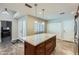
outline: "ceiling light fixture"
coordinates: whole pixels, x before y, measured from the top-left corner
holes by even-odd
[[[46,23],[42,22],[43,25]]]
[[[74,12],[74,11],[70,13],[72,14],[76,13]]]
[[[77,12],[79,13],[79,9]]]
[[[35,23],[38,23],[36,20]]]
[[[37,16],[37,4],[34,4],[35,8],[35,16]]]
[[[5,11],[7,11],[7,8],[5,8]]]
[[[7,10],[7,9],[6,7],[4,11],[2,11],[2,14],[9,15],[9,14]]]
[[[45,9],[42,9],[43,13],[43,19],[44,17]]]
[[[40,11],[39,14],[42,14]]]

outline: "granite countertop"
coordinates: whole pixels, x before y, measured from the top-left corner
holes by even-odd
[[[56,34],[43,33],[42,34],[38,34],[30,36],[28,36],[25,38],[23,38],[23,40],[35,46],[36,46],[41,43],[45,41],[54,36],[56,36]]]

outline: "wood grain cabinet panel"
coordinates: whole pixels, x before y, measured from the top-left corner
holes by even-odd
[[[35,55],[35,47],[32,45],[26,42],[24,44],[24,54],[27,55]]]
[[[56,36],[53,37],[49,39],[44,42],[41,43],[36,46],[34,46],[26,42],[24,44],[24,50],[25,48],[24,52],[26,52],[23,54],[28,55],[47,55],[51,54],[54,50],[56,46]]]
[[[44,55],[45,53],[45,43],[46,42],[42,43],[36,47],[36,54],[39,55]]]

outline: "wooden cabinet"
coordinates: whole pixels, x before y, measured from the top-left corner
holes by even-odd
[[[52,38],[51,38],[47,41],[46,42],[46,55],[52,54],[51,53],[51,51],[52,53],[56,46],[56,36]]]
[[[26,55],[50,55],[54,50],[56,46],[56,36],[53,37],[41,43],[36,46],[34,46],[26,42],[24,44],[24,50],[25,48],[24,53]]]
[[[32,45],[26,42],[24,42],[24,54],[27,55],[34,55],[35,53],[35,47]]]
[[[46,42],[42,43],[36,46],[36,54],[39,55],[44,55],[45,53],[45,43]]]

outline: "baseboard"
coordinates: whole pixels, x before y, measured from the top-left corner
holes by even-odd
[[[13,37],[11,41],[12,42],[15,40],[17,40],[17,38],[14,39]]]
[[[73,41],[69,41],[63,40],[63,41],[71,43],[75,43]]]
[[[70,41],[59,39],[58,40],[66,41],[64,42],[74,43],[74,41]]]

